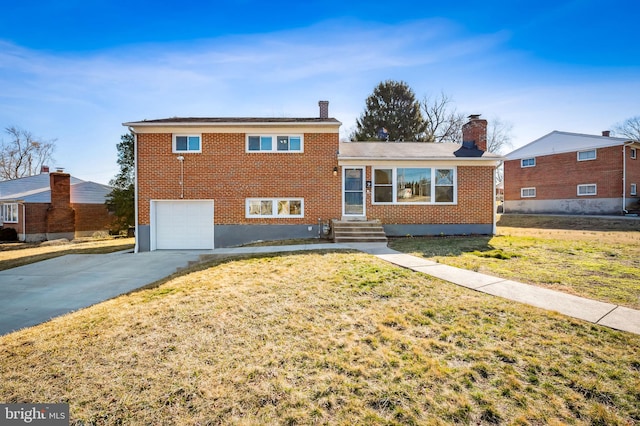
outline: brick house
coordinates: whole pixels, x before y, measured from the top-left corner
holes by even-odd
[[[608,214],[623,214],[639,200],[638,187],[640,183],[640,161],[638,157],[640,143],[623,138],[610,137],[607,130],[601,136],[554,131],[506,155],[507,159],[504,164],[504,213]]]
[[[320,238],[331,224],[341,220],[362,221],[373,218],[382,224],[387,235],[411,235],[481,233],[488,234],[494,232],[494,170],[503,158],[486,152],[486,121],[475,116],[465,127],[467,134],[465,145],[400,142],[339,142],[340,121],[328,116],[328,102],[321,100],[319,118],[174,118],[124,123],[135,135],[136,181],[136,251],[146,251],[160,249],[207,249],[237,245],[252,241],[297,238]]]
[[[105,205],[106,195],[112,190],[109,186],[81,180],[63,172],[49,172],[49,168],[44,166],[40,174],[13,180],[0,182],[0,225],[5,228],[15,228],[19,240],[30,242],[49,240],[61,238],[73,239],[79,237],[93,235],[96,231],[107,231],[113,219]]]

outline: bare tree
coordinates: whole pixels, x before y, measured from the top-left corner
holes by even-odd
[[[421,108],[424,115],[426,124],[425,139],[428,142],[447,142],[462,143],[462,126],[465,122],[465,118],[464,114],[457,112],[455,108],[451,105],[452,101],[446,94],[442,93],[438,96],[432,97],[428,95],[424,97],[421,103]]]
[[[613,128],[614,134],[627,138],[631,140],[640,142],[640,116],[636,116],[625,120],[624,122],[616,124]]]
[[[511,123],[504,121],[498,118],[494,118],[488,121],[487,132],[487,151],[496,154],[502,154],[505,149],[513,147],[512,140],[512,129],[513,127]]]
[[[52,155],[55,148],[55,140],[45,141],[35,138],[29,131],[14,126],[5,128],[5,132],[11,137],[9,141],[0,140],[0,180],[10,180],[32,175],[39,173],[41,166],[45,165],[52,160]]]

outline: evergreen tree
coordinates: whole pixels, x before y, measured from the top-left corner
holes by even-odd
[[[118,156],[118,163],[120,167],[120,171],[118,175],[108,183],[114,188],[107,196],[106,204],[110,211],[114,213],[115,218],[113,226],[117,231],[124,230],[135,224],[135,215],[134,196],[135,190],[134,179],[134,135],[130,133],[121,136],[121,142],[117,144]]]
[[[356,121],[356,130],[354,134],[354,139],[360,141],[390,140],[395,141],[419,141],[424,140],[425,124],[420,107],[420,103],[416,100],[414,92],[405,82],[389,80],[380,83],[366,100],[365,112]]]

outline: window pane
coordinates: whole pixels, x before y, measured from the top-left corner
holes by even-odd
[[[289,147],[290,151],[300,151],[301,149],[301,138],[299,137],[290,137],[289,140]]]
[[[392,170],[390,169],[376,169],[374,172],[375,184],[392,184]]]
[[[436,180],[435,184],[438,185],[453,185],[453,170],[447,169],[437,169],[435,178]]]
[[[290,214],[293,215],[300,215],[302,214],[301,210],[301,206],[302,202],[299,200],[294,200],[290,201]]]
[[[579,152],[578,155],[579,160],[585,160],[594,159],[596,158],[596,154],[595,150],[593,150],[589,151]]]
[[[188,137],[188,150],[193,151],[199,151],[200,149],[200,138],[197,136],[192,136]]]
[[[186,151],[187,149],[187,137],[185,136],[177,136],[176,139],[176,151]]]
[[[250,200],[249,203],[249,215],[259,215],[260,213],[260,208],[261,204],[259,200]]]
[[[377,186],[375,187],[374,196],[374,201],[377,202],[392,202],[392,186]]]
[[[272,149],[272,137],[268,136],[264,136],[260,137],[260,150],[265,151],[271,151]]]
[[[431,202],[431,168],[397,168],[397,202]]]
[[[277,150],[280,151],[288,151],[289,149],[289,138],[286,136],[279,136],[277,137],[278,143]]]
[[[271,200],[262,200],[261,203],[261,215],[273,215],[272,202]]]
[[[282,200],[278,201],[278,215],[289,215],[289,201],[287,200]]]
[[[248,139],[248,149],[251,151],[259,151],[260,149],[260,138],[257,136],[249,136]]]
[[[437,202],[448,203],[453,202],[453,186],[437,186],[435,189],[435,201]]]
[[[361,169],[347,169],[345,172],[345,190],[357,191],[362,190],[363,186],[362,171]]]

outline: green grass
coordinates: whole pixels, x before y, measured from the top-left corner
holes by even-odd
[[[176,424],[525,424],[628,425],[640,422],[640,336],[613,330],[455,286],[360,253],[295,253],[277,256],[218,261],[153,288],[114,299],[26,330],[0,337],[0,400],[4,402],[69,402],[73,424],[117,425]]]

